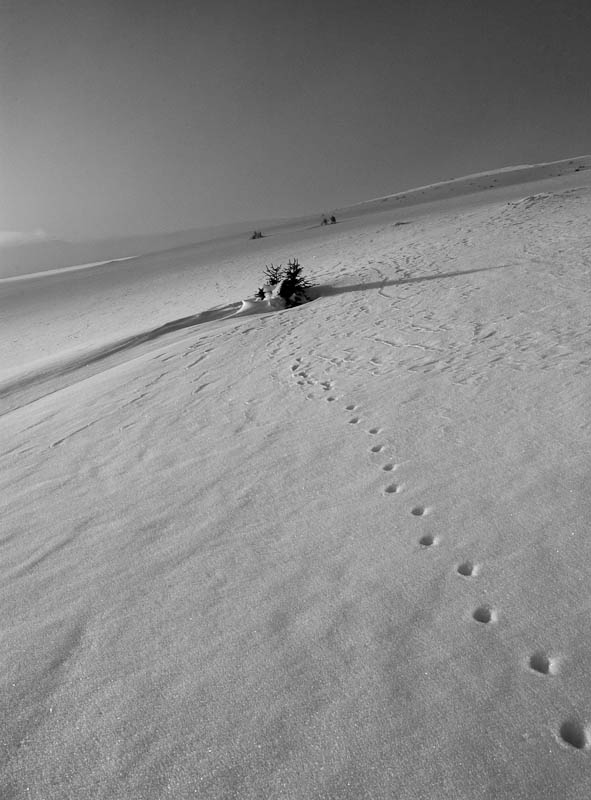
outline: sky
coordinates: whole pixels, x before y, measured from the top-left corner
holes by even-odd
[[[226,223],[310,214],[487,169],[566,158],[591,152],[591,3],[587,0],[486,0],[313,0],[0,0],[0,238],[54,237],[74,240],[171,231]]]

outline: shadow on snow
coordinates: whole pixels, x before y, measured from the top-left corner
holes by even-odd
[[[339,286],[335,286],[328,284],[323,284],[317,285],[308,291],[311,299],[348,293],[362,291],[380,290],[389,287],[457,277],[482,272],[486,272],[510,267],[511,265],[498,265],[498,266],[460,271],[434,274],[430,275],[361,283]]]

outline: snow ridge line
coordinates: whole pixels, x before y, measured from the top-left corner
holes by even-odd
[[[2,403],[0,417],[45,396],[105,370],[115,365],[107,360],[177,331],[215,321],[220,321],[231,318],[239,307],[241,303],[233,303],[174,320],[141,332],[85,350],[72,352],[44,362],[38,362],[0,381],[0,399]],[[125,358],[118,358],[115,363],[120,364]],[[96,367],[102,362],[102,370]],[[71,373],[79,373],[75,377]]]

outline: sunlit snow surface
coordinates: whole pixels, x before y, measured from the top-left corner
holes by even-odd
[[[148,256],[112,265],[0,284],[0,390],[2,641],[0,795],[3,799],[159,798],[387,800],[576,799],[588,796],[591,659],[591,414],[591,226],[591,171],[583,169],[536,182],[428,203],[339,218],[339,224],[208,249]],[[296,256],[316,285],[314,301],[294,309],[236,316],[242,300],[255,294],[266,263],[284,263]]]

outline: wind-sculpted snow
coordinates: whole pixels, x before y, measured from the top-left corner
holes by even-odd
[[[49,280],[5,295],[7,338],[1,345],[13,373],[0,418],[0,568],[2,609],[0,796],[9,798],[146,800],[168,798],[319,800],[497,800],[577,800],[588,795],[591,749],[589,691],[591,657],[590,420],[591,195],[584,169],[459,204],[449,200],[401,219],[391,210],[281,239],[247,243],[241,260],[221,248],[219,264],[173,265],[109,286],[105,277],[93,278],[96,295],[87,294],[91,271],[69,293]],[[250,297],[265,263],[280,263],[295,252],[316,284],[312,301],[296,308],[240,315],[240,299]],[[226,275],[227,296],[220,301],[221,274]]]
[[[24,370],[13,370],[11,375],[0,381],[0,397],[2,413],[7,413],[15,408],[63,388],[74,382],[83,380],[122,361],[139,356],[146,350],[140,346],[152,343],[173,333],[207,323],[227,319],[236,313],[239,304],[231,304],[226,306],[205,311],[198,314],[178,319],[132,335],[96,346],[66,353],[59,357],[35,363]]]

